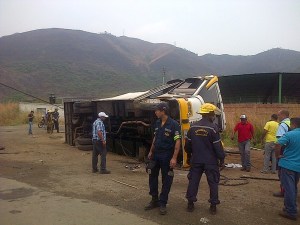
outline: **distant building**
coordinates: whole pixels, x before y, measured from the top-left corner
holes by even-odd
[[[223,102],[226,103],[261,103],[265,104],[280,103],[300,103],[300,73],[265,73],[251,74],[235,75],[223,76],[219,77],[219,83],[222,94]]]

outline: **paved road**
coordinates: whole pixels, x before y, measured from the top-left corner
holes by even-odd
[[[94,225],[126,225],[130,224],[133,225],[137,224],[142,225],[155,225],[158,223],[143,219],[133,214],[121,211],[115,208],[101,204],[86,200],[60,196],[54,194],[50,192],[43,191],[35,187],[10,179],[0,178],[0,225],[41,225]]]

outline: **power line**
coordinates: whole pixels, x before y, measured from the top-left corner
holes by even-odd
[[[23,94],[31,97],[46,103],[49,104],[51,103],[47,101],[40,98],[27,93],[22,91],[10,86],[0,82],[0,86],[1,85],[5,87],[9,88],[15,91],[19,92]],[[55,104],[50,104],[53,105],[61,109],[62,109],[64,108],[60,106]]]

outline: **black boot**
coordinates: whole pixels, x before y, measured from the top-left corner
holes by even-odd
[[[145,206],[144,210],[151,210],[155,208],[157,208],[161,205],[159,205],[159,200],[157,196],[153,196],[155,197],[152,197],[152,199],[147,206]]]
[[[217,212],[217,210],[216,205],[210,205],[210,207],[209,211],[211,215],[215,215]]]
[[[96,168],[97,169],[93,168],[92,171],[94,173],[98,172],[99,170]]]
[[[194,210],[194,203],[189,201],[187,207],[187,211],[189,212],[193,212]]]
[[[108,170],[106,169],[102,170],[101,168],[100,173],[101,174],[109,174],[112,173]]]
[[[166,205],[162,204],[160,206],[159,212],[160,210],[160,215],[166,215],[167,213]]]

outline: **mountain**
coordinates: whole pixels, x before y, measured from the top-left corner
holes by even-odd
[[[285,49],[275,48],[255,55],[247,56],[216,55],[208,54],[200,57],[203,63],[209,67],[214,69],[213,70],[216,74],[227,75],[244,74],[259,73],[282,72],[300,72],[300,66],[299,68],[300,60],[300,52]]]
[[[1,37],[0,42],[0,81],[35,96],[47,99],[49,93],[54,93],[58,96],[68,97],[72,96],[81,97],[94,97],[101,98],[131,91],[138,91],[147,89],[162,82],[163,67],[166,72],[166,80],[195,76],[212,73],[222,75],[267,72],[300,72],[300,52],[282,49],[274,49],[251,56],[214,55],[210,54],[200,56],[184,49],[178,48],[172,45],[160,43],[156,44],[133,38],[123,36],[117,37],[107,33],[98,34],[75,30],[59,29],[43,29]],[[0,86],[0,96],[1,100],[16,99],[24,99],[23,95]]]

